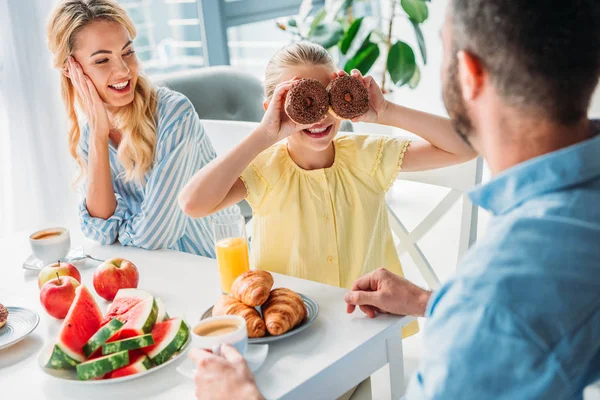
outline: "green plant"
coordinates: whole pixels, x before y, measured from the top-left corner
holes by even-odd
[[[315,11],[311,9],[309,2],[303,2],[298,19],[291,18],[284,22],[278,22],[277,27],[290,33],[296,38],[315,42],[330,50],[337,47],[341,56],[344,70],[349,73],[352,69],[359,69],[363,75],[368,73],[384,51],[386,60],[380,86],[385,90],[387,76],[397,86],[409,85],[412,89],[417,86],[420,80],[420,69],[414,52],[411,46],[393,35],[393,25],[398,9],[402,10],[414,29],[423,64],[427,64],[427,52],[424,37],[420,26],[428,17],[428,0],[382,0],[384,4],[389,5],[391,13],[384,32],[379,29],[371,29],[366,22],[370,17],[363,16],[355,18],[352,6],[362,0],[336,0],[332,5]],[[358,37],[365,37],[359,46],[352,46]]]

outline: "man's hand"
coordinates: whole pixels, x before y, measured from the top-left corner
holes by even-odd
[[[420,317],[424,316],[425,311],[431,292],[423,289],[417,286],[405,279],[392,273],[385,269],[380,268],[375,271],[360,278],[353,284],[352,291],[346,294],[345,299],[347,306],[347,313],[353,313],[357,305],[369,318],[373,318],[379,313],[388,313],[398,315],[408,315]]]
[[[264,400],[255,383],[253,375],[242,356],[232,347],[224,344],[221,348],[221,357],[209,352],[195,348],[190,351],[188,357],[193,360],[197,368],[195,375],[195,384],[196,398],[199,400],[224,400],[235,399]]]

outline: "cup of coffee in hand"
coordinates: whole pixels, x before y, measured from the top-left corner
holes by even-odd
[[[29,240],[32,251],[34,256],[45,264],[65,259],[69,252],[71,247],[71,241],[69,232],[66,228],[57,227],[40,230],[30,235]]]
[[[248,340],[246,322],[244,318],[237,316],[217,316],[208,318],[197,323],[192,330],[192,346],[211,351],[219,355],[221,345],[226,344],[230,345],[235,348],[243,356],[245,356],[248,348]]]

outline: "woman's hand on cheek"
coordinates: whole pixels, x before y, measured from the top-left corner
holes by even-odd
[[[361,81],[369,93],[370,105],[369,110],[364,114],[358,117],[352,119],[352,122],[362,122],[377,123],[387,109],[388,103],[383,94],[379,86],[375,81],[372,76],[363,77],[360,71],[356,69],[351,71],[351,75]],[[344,71],[340,71],[333,77],[345,76],[349,75]]]
[[[108,135],[110,130],[110,125],[106,109],[94,85],[89,77],[85,75],[81,66],[73,57],[69,57],[68,62],[68,70],[70,78],[75,88],[81,106],[88,119],[88,123],[90,128],[90,134],[97,138],[108,139]]]

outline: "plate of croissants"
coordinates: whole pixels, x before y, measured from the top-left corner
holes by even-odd
[[[210,308],[202,315],[202,319],[223,315],[237,315],[243,317],[247,323],[249,344],[261,344],[280,340],[298,333],[312,325],[316,319],[319,311],[318,304],[311,298],[287,288],[280,288],[272,289],[274,282],[272,275],[268,271],[256,270],[251,270],[242,274],[234,281],[230,295],[224,295]]]

